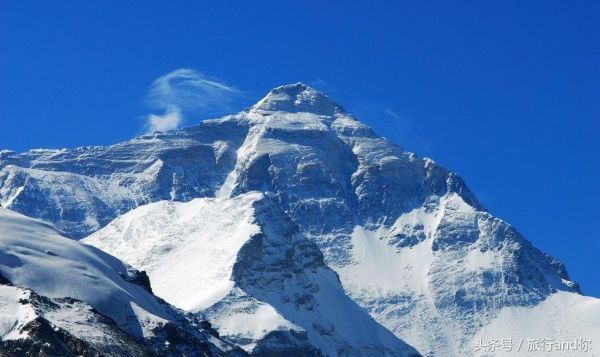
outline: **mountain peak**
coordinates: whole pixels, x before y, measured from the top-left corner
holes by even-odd
[[[337,112],[343,111],[342,107],[334,102],[325,94],[303,83],[299,82],[298,83],[290,84],[277,87],[271,90],[267,95],[251,108],[252,110],[271,111],[281,111],[293,113],[298,112],[308,112],[323,115],[333,115]]]

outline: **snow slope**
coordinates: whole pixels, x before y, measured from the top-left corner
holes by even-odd
[[[47,323],[81,341],[92,346],[96,346],[93,350],[118,352],[127,355],[140,355],[140,351],[161,351],[166,354],[170,351],[195,349],[197,354],[215,352],[222,353],[235,350],[221,341],[209,331],[194,325],[201,321],[191,321],[179,311],[154,296],[144,282],[143,275],[119,260],[97,249],[63,237],[47,223],[27,217],[0,207],[0,275],[2,282],[0,288],[2,305],[0,317],[1,344],[6,347],[5,341],[42,338],[31,331],[31,323],[42,324],[32,329],[45,336],[53,329],[38,330]],[[178,345],[174,343],[171,349],[164,343],[174,331],[182,335],[187,335],[189,340]],[[119,345],[119,349],[103,345],[102,341]],[[21,341],[21,345],[28,343]]]
[[[326,266],[317,247],[297,232],[296,228],[272,200],[255,191],[232,198],[196,199],[186,203],[168,202],[163,201],[143,206],[125,214],[82,241],[115,255],[148,272],[155,292],[173,304],[190,312],[204,312],[216,326],[223,337],[242,346],[249,352],[269,351],[295,348],[300,345],[305,349],[316,348],[327,356],[350,355],[408,355],[414,351],[377,323],[345,294],[336,274]]]
[[[525,356],[535,354],[544,355],[591,356],[598,352],[600,337],[600,300],[593,298],[565,292],[557,292],[536,306],[530,307],[510,307],[502,309],[500,313],[494,321],[479,331],[473,340],[472,349],[482,348],[475,355],[486,355],[485,349],[491,349],[489,341],[507,339],[513,348],[498,348],[494,351],[494,355],[521,355]]]
[[[183,205],[177,202],[162,201],[140,207],[121,216],[104,229],[83,240],[85,242],[117,256],[121,259],[150,274],[153,289],[157,294],[171,303],[183,309],[196,312],[205,309],[224,297],[234,287],[230,277],[238,252],[251,235],[259,233],[260,228],[252,223],[252,202],[258,198],[261,194],[250,194],[235,200],[223,200],[195,199]]]

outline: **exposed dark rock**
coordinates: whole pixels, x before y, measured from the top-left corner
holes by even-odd
[[[121,277],[126,281],[140,286],[144,288],[147,291],[152,294],[152,290],[150,280],[148,276],[145,271],[139,271],[131,267],[127,267],[127,274],[120,273]]]

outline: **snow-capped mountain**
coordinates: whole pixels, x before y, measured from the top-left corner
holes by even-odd
[[[303,236],[275,202],[255,191],[232,198],[203,198],[184,203],[163,201],[143,206],[120,216],[103,229],[83,240],[148,272],[156,293],[174,305],[191,312],[201,312],[207,315],[223,337],[252,353],[269,353],[302,349],[304,355],[313,355],[317,351],[329,356],[393,356],[418,355],[415,351],[373,320],[369,315],[345,294],[337,276],[324,262],[323,257],[316,244]]]
[[[492,336],[496,331],[526,338],[535,330],[542,338],[600,338],[600,320],[585,319],[587,337],[560,329],[560,334],[551,326],[575,326],[580,316],[598,316],[598,300],[581,296],[560,262],[542,253],[521,236],[512,226],[486,211],[459,177],[428,158],[420,158],[374,133],[323,94],[300,83],[274,88],[265,98],[243,112],[176,131],[150,134],[113,146],[55,150],[34,150],[24,153],[0,151],[0,205],[53,223],[69,236],[78,239],[97,231],[119,216],[136,207],[163,200],[181,201],[207,208],[226,205],[254,191],[267,193],[269,202],[298,227],[298,236],[319,248],[326,265],[338,274],[346,295],[368,312],[375,320],[423,354],[455,356],[473,354],[473,343],[478,336],[501,338],[508,336]],[[149,267],[152,282],[162,277],[152,272],[153,263],[140,261],[153,249],[169,249],[168,239],[194,239],[192,231],[176,238],[180,225],[175,221],[154,229],[171,235],[154,234],[151,225],[136,233],[120,226],[130,218],[132,227],[145,226],[133,218],[145,209],[160,218],[160,210],[185,211],[185,206],[160,202],[121,217],[91,239],[116,254],[136,266]],[[262,294],[270,289],[260,277],[271,263],[278,264],[277,253],[267,260],[264,255],[252,258],[255,263],[243,279],[235,274],[235,265],[220,277],[215,274],[217,303],[207,307],[232,312],[260,311],[261,306],[272,306],[281,317],[305,331],[310,341],[310,329],[298,322],[276,299]],[[537,318],[557,304],[557,300],[585,306],[573,313],[549,314],[542,324],[524,324],[510,317],[517,313]],[[210,244],[249,244],[255,239],[245,238],[235,242],[218,227],[221,221],[208,219],[201,229],[214,231]],[[151,244],[136,254],[119,247],[119,242],[104,235],[111,230],[131,244]],[[165,298],[192,311],[206,307],[212,300],[173,301],[164,290]],[[292,249],[293,242],[276,235],[261,239]],[[229,337],[240,333],[240,326],[218,321]],[[286,279],[306,279],[317,286],[305,269]],[[257,341],[251,330],[245,333],[253,338],[239,343],[247,348]],[[280,287],[274,291],[289,293]]]
[[[222,341],[206,321],[190,317],[153,295],[146,275],[135,270],[119,260],[94,248],[61,236],[48,224],[5,209],[0,207],[0,352],[9,355],[54,356],[89,355],[116,356],[181,355],[204,355],[221,354],[242,355],[242,351]]]

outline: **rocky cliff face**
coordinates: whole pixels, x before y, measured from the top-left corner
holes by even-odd
[[[71,150],[35,150],[22,154],[0,150],[0,205],[33,217],[50,222],[70,237],[79,239],[97,230],[119,215],[141,205],[163,199],[186,201],[196,197],[212,196],[235,163],[235,150],[245,136],[247,127],[233,123],[230,125],[205,125],[180,131],[176,133],[159,133],[134,139],[128,142],[107,147],[88,147]]]
[[[148,271],[156,292],[175,305],[211,320],[223,338],[253,354],[339,355],[354,356],[400,356],[417,355],[417,352],[376,322],[352,300],[346,296],[336,273],[327,266],[318,247],[299,232],[298,227],[289,219],[272,198],[256,191],[231,198],[196,199],[186,203],[167,202],[163,201],[138,208],[116,219],[106,227],[82,240]]]
[[[482,328],[490,324],[506,309],[535,307],[557,292],[578,293],[578,286],[571,281],[561,263],[537,250],[511,226],[486,211],[459,177],[431,160],[405,151],[354,118],[323,94],[302,84],[277,87],[255,105],[238,114],[204,122],[195,127],[144,136],[115,146],[82,148],[71,150],[36,150],[20,154],[5,151],[0,153],[0,203],[16,211],[52,222],[72,237],[80,238],[99,229],[121,214],[135,207],[159,200],[188,201],[196,197],[234,198],[249,192],[264,192],[297,227],[299,233],[319,248],[325,263],[338,274],[346,293],[377,321],[424,354],[447,355],[464,355],[472,352],[472,340]],[[263,281],[232,275],[235,279],[259,286]]]

